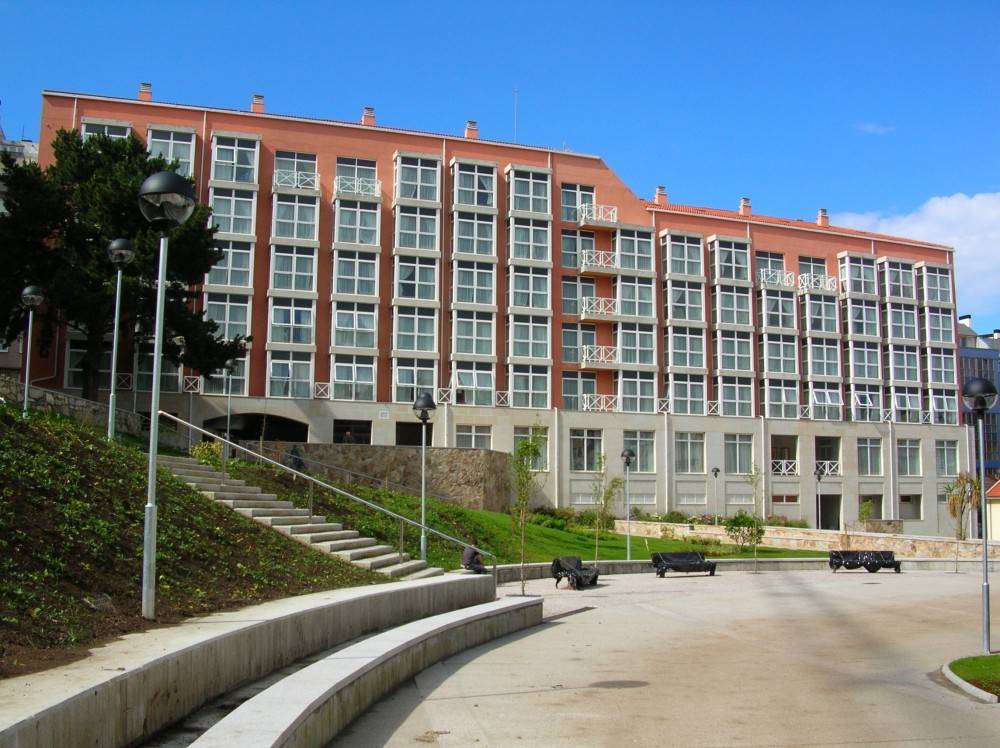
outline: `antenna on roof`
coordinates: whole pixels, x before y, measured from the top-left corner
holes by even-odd
[[[517,129],[518,107],[518,88],[519,87],[515,86],[514,91],[514,133],[513,142],[517,144]]]

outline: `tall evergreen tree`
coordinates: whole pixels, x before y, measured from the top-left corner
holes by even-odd
[[[6,185],[5,212],[0,218],[0,308],[0,337],[9,343],[24,330],[26,311],[20,306],[21,289],[30,284],[42,287],[47,301],[36,313],[41,348],[51,347],[60,324],[82,336],[84,352],[81,361],[83,397],[97,400],[102,356],[111,347],[109,336],[113,333],[117,269],[108,257],[107,246],[116,238],[130,239],[136,252],[134,260],[123,268],[122,331],[134,331],[134,343],[150,342],[155,320],[155,293],[158,271],[159,234],[144,220],[137,203],[138,188],[149,175],[172,167],[160,157],[152,157],[137,138],[112,139],[101,135],[83,139],[78,131],[60,130],[53,143],[55,162],[44,170],[34,163],[17,164],[4,154],[0,176]],[[214,247],[214,227],[208,227],[210,208],[199,204],[189,220],[171,232],[169,244],[163,354],[175,364],[188,366],[208,376],[222,368],[226,360],[240,355],[248,339],[222,340],[217,324],[193,310],[190,286],[199,283],[222,254]]]

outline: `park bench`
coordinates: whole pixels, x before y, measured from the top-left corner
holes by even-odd
[[[680,572],[708,572],[710,576],[714,576],[716,568],[716,562],[707,560],[702,552],[689,551],[691,552],[659,553],[652,553],[651,560],[657,576],[662,578],[668,570]]]
[[[898,574],[901,570],[901,562],[894,558],[894,552],[890,551],[860,550],[856,551],[848,550],[830,550],[829,555],[829,565],[834,572],[841,568],[850,570],[864,567],[871,574],[882,568],[892,568]]]
[[[551,572],[557,587],[562,578],[567,578],[572,588],[578,590],[587,585],[596,585],[598,580],[599,572],[597,568],[584,566],[580,558],[576,556],[556,557],[552,563]]]

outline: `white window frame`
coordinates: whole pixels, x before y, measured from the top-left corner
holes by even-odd
[[[670,235],[664,238],[664,242],[668,244],[669,250],[669,273],[695,276],[703,276],[703,248],[701,238],[697,237],[681,235]]]
[[[438,201],[439,189],[440,161],[434,158],[400,155],[397,159],[397,198],[434,202]]]
[[[346,348],[366,348],[375,349],[377,345],[377,317],[375,304],[371,304],[337,301],[334,308],[333,342],[335,346]]]
[[[412,404],[420,393],[427,392],[433,392],[436,388],[436,376],[435,361],[431,359],[407,358],[393,358],[393,392],[394,402]]]
[[[495,296],[495,265],[491,263],[463,261],[456,261],[454,268],[454,290],[453,303],[460,304],[475,304],[493,306]]]
[[[276,290],[310,292],[315,291],[315,252],[313,248],[305,247],[276,245],[272,247],[270,287]]]
[[[488,312],[456,311],[453,326],[453,349],[456,354],[489,355],[493,353],[495,337],[495,315]]]
[[[280,351],[268,351],[268,396],[279,398],[296,398],[307,399],[312,397],[313,357],[312,353],[304,352]]]
[[[375,356],[364,356],[345,354],[338,354],[334,356],[332,376],[332,399],[341,400],[371,402],[375,401],[376,360]]]
[[[492,441],[492,431],[490,425],[456,424],[455,443],[456,448],[463,449],[478,449],[487,450],[491,449]]]
[[[271,297],[270,302],[269,343],[309,345],[314,344],[315,314],[315,302],[310,299]]]
[[[510,329],[510,356],[522,358],[535,358],[548,359],[550,347],[549,342],[549,319],[545,317],[529,315],[512,315]]]
[[[496,182],[496,167],[485,165],[459,162],[455,164],[454,175],[455,183],[454,187],[455,201],[456,205],[465,205],[491,209],[495,204]]]
[[[177,174],[187,177],[191,176],[195,144],[195,134],[191,132],[178,131],[167,128],[153,127],[148,130],[147,137],[148,152],[154,157],[161,157],[170,162],[178,162]]]
[[[379,219],[380,204],[354,200],[337,199],[336,204],[336,242],[343,243],[378,247],[380,242]]]
[[[396,307],[394,318],[394,348],[401,351],[411,351],[428,353],[436,350],[437,310],[432,308],[416,307]]]
[[[210,220],[220,233],[247,235],[254,236],[256,232],[255,226],[256,212],[256,195],[254,191],[212,187],[211,192],[211,203],[213,211]]]
[[[397,255],[395,259],[395,297],[401,299],[435,301],[439,285],[438,280],[438,262],[435,258],[420,257],[405,255]]]
[[[436,251],[438,247],[438,231],[439,213],[438,209],[407,206],[397,206],[397,217],[396,246],[400,248]]]
[[[549,381],[550,371],[547,366],[525,365],[510,365],[509,381],[511,385],[511,395],[510,400],[513,407],[544,409],[549,408]]]
[[[252,274],[254,243],[232,240],[216,240],[215,247],[224,254],[213,266],[206,275],[206,284],[249,288],[252,287]]]
[[[541,214],[549,214],[550,177],[547,173],[516,169],[511,171],[509,193],[511,210]]]
[[[215,322],[218,326],[217,334],[224,340],[233,340],[240,336],[244,337],[249,334],[250,324],[251,296],[247,294],[233,294],[209,292],[205,294],[205,317]]]
[[[495,217],[489,214],[466,212],[460,212],[455,215],[454,248],[455,253],[484,256],[496,256],[495,228]]]
[[[342,250],[336,250],[334,257],[334,285],[335,293],[339,295],[376,296],[378,287],[378,255],[365,252]]]
[[[705,434],[696,432],[675,432],[674,437],[674,469],[677,474],[705,474]]]
[[[510,268],[510,278],[509,289],[511,306],[518,307],[544,310],[549,308],[549,293],[550,279],[548,269],[515,265]]]
[[[217,136],[213,140],[212,179],[226,182],[257,183],[257,170],[259,141],[254,139],[247,139],[230,136]]]

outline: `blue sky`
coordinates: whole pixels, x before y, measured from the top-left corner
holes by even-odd
[[[68,5],[50,0],[0,0],[0,26],[6,29],[0,51],[0,122],[8,137],[37,139],[43,88],[134,98],[141,80],[152,83],[155,100],[247,110],[253,93],[264,94],[268,112],[357,121],[364,106],[374,106],[379,124],[460,135],[467,119],[477,120],[481,137],[599,154],[640,197],[651,198],[657,185],[665,185],[673,202],[733,210],[748,196],[756,213],[813,220],[819,208],[828,208],[833,223],[947,244],[956,247],[960,313],[971,313],[980,333],[1000,327],[1000,0],[823,2],[802,0],[692,2],[411,2],[191,1],[145,4],[104,0]]]

